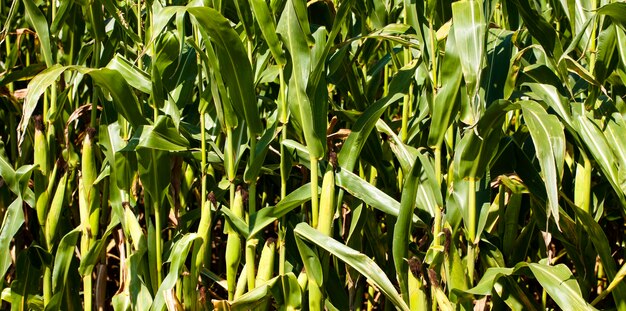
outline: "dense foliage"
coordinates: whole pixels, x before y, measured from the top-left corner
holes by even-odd
[[[626,188],[626,3],[609,0],[424,0],[149,0],[0,0],[0,263],[1,309],[70,310],[328,309],[474,310],[605,309],[626,310],[624,233]]]

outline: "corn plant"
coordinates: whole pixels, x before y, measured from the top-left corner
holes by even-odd
[[[0,288],[0,309],[23,310],[390,310],[626,310],[625,220],[626,202],[626,3],[618,1],[476,0],[411,1],[407,0],[240,0],[70,1],[0,0]]]

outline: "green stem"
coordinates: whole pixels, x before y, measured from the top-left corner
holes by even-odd
[[[597,48],[596,39],[596,35],[598,23],[594,21],[589,42],[589,72],[594,73],[595,68]],[[591,3],[591,11],[595,11],[597,7],[597,5],[596,0],[592,0]]]
[[[158,285],[160,286],[162,279],[162,239],[161,234],[162,228],[160,207],[158,198],[152,198],[152,202],[155,220],[155,241],[156,261],[157,275]]]
[[[5,44],[7,58],[11,53],[11,43],[10,39],[11,37],[7,34],[5,37]],[[14,85],[12,82],[8,84],[7,87],[9,89],[10,93],[13,93],[14,91]],[[10,137],[14,137],[16,136],[12,136]]]
[[[257,190],[256,180],[257,176],[253,176],[248,188],[249,192],[248,200],[249,208],[249,215],[253,217],[256,213],[256,188]],[[257,141],[254,133],[250,133],[250,157],[248,161],[248,166],[252,166],[254,159],[256,156],[256,145]]]
[[[284,68],[282,65],[279,72],[280,87],[278,96],[280,108],[280,120],[282,127],[280,140],[280,169],[281,183],[280,196],[281,200],[285,198],[287,193],[287,181],[290,167],[288,167],[289,163],[287,161],[287,150],[283,143],[284,141],[288,139],[287,131],[288,111],[287,103],[285,99],[285,91]],[[286,229],[284,225],[285,221],[284,217],[281,217],[279,225],[279,234],[278,232],[279,241],[278,245],[279,249],[279,275],[284,275],[285,271],[285,261],[286,257],[285,246],[285,239]]]
[[[93,28],[94,36],[94,46],[92,62],[92,67],[97,69],[99,65],[100,51],[100,40],[97,29]],[[97,110],[98,92],[98,88],[94,86],[94,90],[92,95],[91,110],[91,127],[97,128]],[[94,11],[94,6],[90,6],[89,11],[90,18],[92,23],[92,25],[96,25]]]
[[[137,26],[137,34],[139,38],[139,44],[143,45],[142,40],[143,32],[142,34],[141,4],[141,0],[137,0],[137,17],[138,21]],[[139,69],[143,70],[143,63],[140,50],[142,46],[138,46],[137,51],[138,56],[137,61],[137,65]]]
[[[246,246],[246,255],[247,278],[248,290],[250,291],[256,287],[255,283],[256,277],[256,262],[255,264],[256,247],[258,243],[258,239],[256,239],[252,236],[250,236]],[[256,176],[253,176],[248,188],[249,192],[248,200],[249,214],[250,220],[256,213]],[[248,165],[252,166],[256,153],[256,135],[253,133],[249,133],[250,139],[250,157],[248,161]]]
[[[93,290],[92,287],[92,277],[91,273],[90,273],[83,276],[83,292],[84,310],[93,310],[92,305]],[[85,256],[88,253],[90,246],[89,236],[87,228],[83,228],[83,233],[81,239],[81,256]],[[84,224],[89,222],[83,222]]]

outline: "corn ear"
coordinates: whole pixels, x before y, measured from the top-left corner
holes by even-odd
[[[332,235],[332,223],[334,218],[335,210],[335,177],[334,172],[332,166],[329,165],[327,170],[324,175],[322,186],[322,191],[320,197],[320,201],[319,220],[317,229],[325,235],[330,236]]]
[[[197,267],[201,267],[202,264],[207,265],[210,263],[211,251],[211,232],[212,214],[213,200],[207,200],[203,205],[202,209],[201,214],[200,222],[198,228],[198,233],[202,238],[202,244],[198,253],[197,261],[196,263]]]
[[[230,301],[237,299],[246,293],[247,279],[247,275],[248,271],[246,263],[245,265],[244,263],[241,273],[238,278],[236,283],[236,287],[234,295],[235,296],[231,299],[229,298]]]
[[[266,242],[263,248],[259,262],[259,267],[257,273],[256,280],[256,284],[260,285],[265,283],[272,278],[274,271],[274,266],[276,247],[276,239],[270,237]]]
[[[53,244],[56,237],[56,230],[60,217],[62,210],[65,197],[66,186],[67,182],[67,173],[65,173],[59,182],[50,206],[50,209],[46,218],[45,232],[46,240],[50,249]]]
[[[98,208],[97,197],[97,191],[94,186],[94,182],[97,177],[97,172],[95,160],[95,153],[93,140],[95,133],[95,129],[91,128],[88,128],[83,142],[81,167],[83,187],[83,197],[84,195],[86,205],[85,210],[88,214],[91,238],[97,235],[99,228],[99,217],[100,209]]]
[[[259,286],[265,283],[272,278],[274,271],[274,266],[276,247],[276,239],[270,237],[266,242],[263,248],[259,262],[258,269],[256,277],[256,285]],[[266,299],[256,310],[268,310],[269,306],[269,301]]]
[[[251,291],[256,287],[256,282],[255,278],[256,270],[255,264],[256,254],[256,248],[258,243],[258,239],[251,239],[246,242],[245,259],[246,265],[247,275],[248,290]]]
[[[237,271],[241,258],[241,251],[242,243],[241,239],[234,229],[230,228],[230,226],[226,226],[225,230],[228,235],[225,255],[229,300],[234,299],[235,292]],[[243,204],[242,191],[239,187],[236,192],[232,204],[231,209],[234,214],[240,217],[243,215]]]
[[[49,197],[49,196],[46,190],[47,188],[49,171],[49,151],[48,144],[44,130],[43,122],[41,116],[36,116],[35,121],[34,148],[34,157],[33,155],[34,164],[38,166],[38,170],[35,171],[34,182],[34,189],[36,200],[36,208],[38,220],[42,226],[45,222]]]
[[[408,261],[409,267],[408,279],[409,293],[409,305],[411,310],[426,310],[429,308],[427,295],[425,289],[422,279],[422,274],[421,269],[422,265],[420,261],[417,257],[413,257]]]

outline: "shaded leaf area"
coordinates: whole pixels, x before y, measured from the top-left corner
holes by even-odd
[[[0,309],[23,310],[417,310],[626,310],[625,260],[626,172],[626,4],[618,1],[443,0],[413,1],[196,0],[182,1],[0,1]]]

